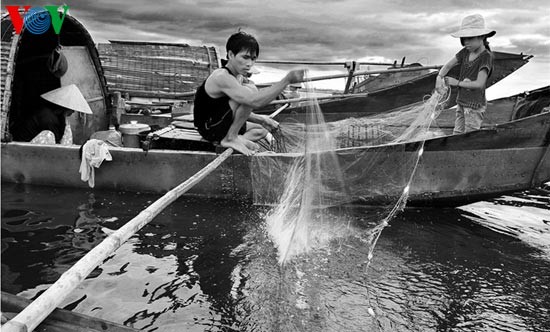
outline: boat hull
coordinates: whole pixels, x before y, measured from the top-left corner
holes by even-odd
[[[503,192],[527,189],[550,180],[550,156],[547,149],[550,139],[550,112],[482,130],[459,135],[441,137],[427,140],[410,189],[410,201],[421,203],[439,202],[474,199],[480,195],[496,195]],[[186,180],[216,158],[217,153],[189,151],[152,150],[147,153],[139,149],[125,148],[111,148],[113,161],[105,162],[95,172],[95,189],[164,193]],[[1,152],[2,162],[2,181],[7,182],[82,188],[89,188],[88,183],[81,181],[79,171],[80,163],[78,146],[50,146],[11,142],[2,144]],[[253,192],[250,157],[233,155],[205,179],[190,190],[188,194],[212,197],[251,199]],[[372,190],[367,190],[357,199],[365,202],[376,201],[383,197],[399,195],[402,188],[387,192],[387,178],[373,176],[368,179]],[[394,145],[386,158],[376,165],[377,169],[390,169],[407,154],[417,153],[419,142]],[[367,156],[378,153],[380,148],[359,147],[336,150],[342,166],[359,155]],[[275,158],[287,164],[295,157],[287,154],[272,154],[268,158]],[[272,177],[271,181],[283,181]],[[348,172],[361,171],[356,168]],[[351,173],[345,176],[355,176]]]

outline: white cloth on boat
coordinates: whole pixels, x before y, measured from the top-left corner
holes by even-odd
[[[88,181],[89,186],[92,188],[95,186],[95,172],[94,168],[99,168],[104,160],[111,161],[112,157],[109,151],[108,146],[104,141],[96,139],[91,139],[86,142],[83,147],[82,152],[82,159],[79,172],[81,175],[81,181]]]

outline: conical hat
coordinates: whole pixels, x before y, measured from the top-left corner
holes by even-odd
[[[45,93],[41,95],[42,98],[50,102],[63,107],[69,109],[87,114],[93,114],[91,109],[88,104],[78,87],[74,84],[69,85],[61,87],[51,91]]]

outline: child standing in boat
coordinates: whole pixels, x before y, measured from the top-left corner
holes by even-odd
[[[496,32],[486,28],[484,18],[478,14],[468,16],[463,19],[459,30],[451,35],[454,37],[459,38],[463,47],[450,61],[441,68],[436,80],[436,89],[440,89],[446,86],[453,86],[458,88],[456,119],[453,133],[457,134],[469,131],[480,129],[485,113],[487,103],[485,94],[487,78],[491,75],[493,67],[493,57],[488,43],[487,38],[494,36]],[[446,76],[453,66],[460,65],[460,73],[458,79],[452,77]]]

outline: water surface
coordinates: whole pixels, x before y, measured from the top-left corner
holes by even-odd
[[[381,235],[368,270],[368,244],[365,240],[369,225],[360,221],[369,211],[360,208],[345,212],[354,228],[351,236],[336,239],[329,245],[301,256],[284,266],[277,264],[277,253],[265,230],[265,209],[242,202],[193,198],[182,198],[165,210],[92,273],[62,304],[65,308],[149,331],[550,331],[550,252],[549,248],[550,194],[545,188],[511,195],[458,208],[408,208],[390,223]],[[104,238],[109,229],[117,229],[160,196],[155,195],[2,184],[2,290],[34,298],[81,257]]]

